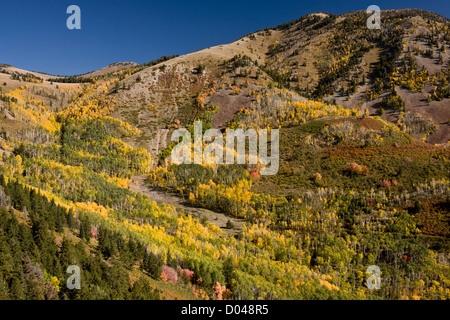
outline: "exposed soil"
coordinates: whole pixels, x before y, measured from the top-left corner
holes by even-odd
[[[356,124],[361,127],[368,128],[366,129],[381,130],[383,126],[383,125],[381,121],[372,118],[366,117],[346,117],[342,118],[336,118],[327,120],[328,123],[337,123],[350,122]]]
[[[229,121],[233,120],[236,115],[241,108],[245,108],[250,107],[252,102],[252,98],[248,96],[249,90],[253,90],[256,86],[250,83],[249,87],[244,90],[238,95],[231,95],[232,90],[223,89],[213,95],[209,100],[213,105],[218,105],[219,109],[214,117],[213,124],[213,128],[221,130],[225,129]]]

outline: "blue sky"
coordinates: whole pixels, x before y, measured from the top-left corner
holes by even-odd
[[[321,11],[336,14],[358,10],[365,10],[370,4],[376,4],[382,9],[417,8],[432,11],[450,19],[450,7],[446,1],[436,0],[385,1],[381,0],[362,1],[350,0],[345,1],[327,0],[320,1],[246,0],[210,1],[198,0],[162,0],[158,1],[146,0],[49,0],[45,1],[29,0],[18,1],[12,0],[0,0],[0,63],[7,63],[24,69],[62,75],[79,74],[95,70],[114,62],[125,61],[144,63],[164,55],[183,54],[212,46],[231,42],[250,32],[288,22],[309,13]],[[74,4],[81,8],[81,30],[68,30],[65,22],[69,16],[66,12],[67,7]]]

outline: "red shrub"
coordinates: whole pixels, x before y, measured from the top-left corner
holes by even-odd
[[[179,265],[177,269],[181,278],[185,277],[189,280],[188,281],[192,283],[194,278],[194,272],[188,269],[182,269]]]
[[[386,187],[388,188],[392,186],[397,186],[398,184],[399,183],[395,180],[387,181],[389,180],[383,180],[380,182],[380,186],[382,187]]]
[[[163,281],[168,282],[177,283],[178,281],[178,276],[176,271],[172,268],[166,265],[163,265],[161,274],[161,278]]]
[[[380,184],[381,187],[387,187],[387,188],[391,187],[391,182],[387,180],[382,180]]]

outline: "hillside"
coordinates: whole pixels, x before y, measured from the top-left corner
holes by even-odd
[[[94,77],[106,75],[114,72],[123,70],[138,66],[138,64],[133,62],[118,62],[109,65],[105,67],[98,70],[81,75],[81,77],[85,78],[89,78]]]
[[[144,64],[118,63],[81,76],[58,77],[0,64],[0,299],[385,299],[450,299],[450,180],[449,122],[450,116],[450,40],[449,19],[422,10],[391,10],[382,12],[382,30],[370,30],[365,27],[366,12],[352,12],[337,16],[325,13],[312,13],[285,24],[248,34],[234,42],[179,56],[166,56]],[[280,129],[280,166],[277,175],[261,176],[262,165],[176,165],[170,162],[171,133],[178,128],[191,128],[196,119],[206,128]],[[72,291],[65,287],[68,265],[78,265],[84,271],[82,290]],[[379,266],[383,275],[380,290],[370,290],[366,285],[369,265]]]
[[[153,142],[141,144],[157,154],[166,144],[166,131],[177,118],[184,125],[193,120],[185,115],[197,114],[191,100],[198,96],[203,96],[205,105],[209,102],[219,107],[214,123],[220,128],[232,119],[240,108],[250,106],[253,100],[248,95],[247,84],[253,89],[272,84],[295,91],[306,98],[320,99],[351,108],[365,106],[371,115],[381,115],[383,119],[397,123],[401,112],[422,115],[426,120],[430,119],[439,126],[428,138],[430,143],[447,143],[450,135],[448,120],[450,116],[448,89],[448,63],[450,56],[447,49],[449,20],[433,14],[417,10],[395,10],[384,12],[385,25],[380,32],[365,28],[366,15],[362,11],[338,16],[323,14],[311,14],[284,25],[250,34],[230,44],[213,47],[183,56],[141,71],[123,82],[131,89],[119,93],[117,97],[122,105],[116,116],[123,120],[133,121],[143,129],[143,140]],[[393,105],[387,98],[394,87],[404,104]],[[203,66],[201,75],[195,72],[199,65]],[[154,112],[148,112],[149,105],[154,107]]]
[[[431,119],[438,127],[427,137],[430,143],[447,143],[450,135],[448,120],[450,116],[448,89],[448,63],[450,56],[445,44],[448,40],[448,20],[435,14],[418,10],[390,10],[382,12],[385,22],[381,31],[364,28],[366,17],[365,12],[357,12],[336,16],[324,13],[307,15],[289,23],[250,34],[232,43],[209,48],[149,66],[130,63],[118,63],[81,76],[83,80],[98,76],[107,77],[107,73],[129,70],[128,76],[120,78],[118,88],[112,95],[118,103],[113,116],[128,122],[142,130],[143,134],[127,143],[148,149],[155,156],[169,144],[170,130],[176,119],[186,126],[198,115],[197,104],[213,104],[219,107],[213,123],[222,130],[240,108],[249,107],[254,100],[248,96],[248,86],[252,89],[274,85],[292,90],[307,98],[320,99],[350,108],[356,107],[368,109],[371,115],[378,115],[387,120],[397,123],[401,112],[419,114],[427,120]],[[8,66],[2,70],[24,74],[29,72]],[[28,73],[43,79],[45,85],[50,76],[42,74]],[[394,91],[400,99],[395,105],[389,98]],[[6,81],[7,89],[19,85],[14,81]],[[0,81],[6,80],[6,74],[0,74]],[[195,71],[200,65],[202,73]]]

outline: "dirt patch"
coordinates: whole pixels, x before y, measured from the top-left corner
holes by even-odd
[[[366,117],[347,117],[343,118],[340,118],[327,120],[330,124],[348,122],[354,123],[360,127],[363,127],[368,129],[377,130],[381,130],[383,126],[382,122],[378,120],[372,118]]]
[[[1,119],[0,122],[0,130],[5,130],[5,133],[6,131],[8,137],[16,135],[17,133],[23,129],[28,127],[28,126],[20,122],[7,118],[9,119]]]
[[[367,128],[367,129],[380,130],[382,129],[383,125],[380,121],[377,120],[372,118],[364,117],[365,118],[360,118],[354,119],[357,121],[355,121],[359,126]]]
[[[405,103],[406,111],[412,113],[419,113],[426,119],[430,119],[439,125],[438,130],[427,139],[431,143],[447,143],[450,139],[450,129],[448,121],[450,118],[450,113],[449,100],[445,99],[441,101],[433,101],[429,103],[426,100],[426,94],[432,89],[426,86],[422,92],[416,93],[412,93],[405,89],[397,87],[397,91],[399,95]]]
[[[215,115],[213,121],[213,128],[221,130],[225,129],[228,122],[234,118],[241,108],[245,108],[250,107],[253,100],[252,98],[248,96],[249,90],[252,90],[256,87],[250,83],[249,87],[241,91],[240,95],[231,95],[232,90],[227,89],[223,89],[211,96],[209,100],[213,105],[217,105],[219,109]]]

